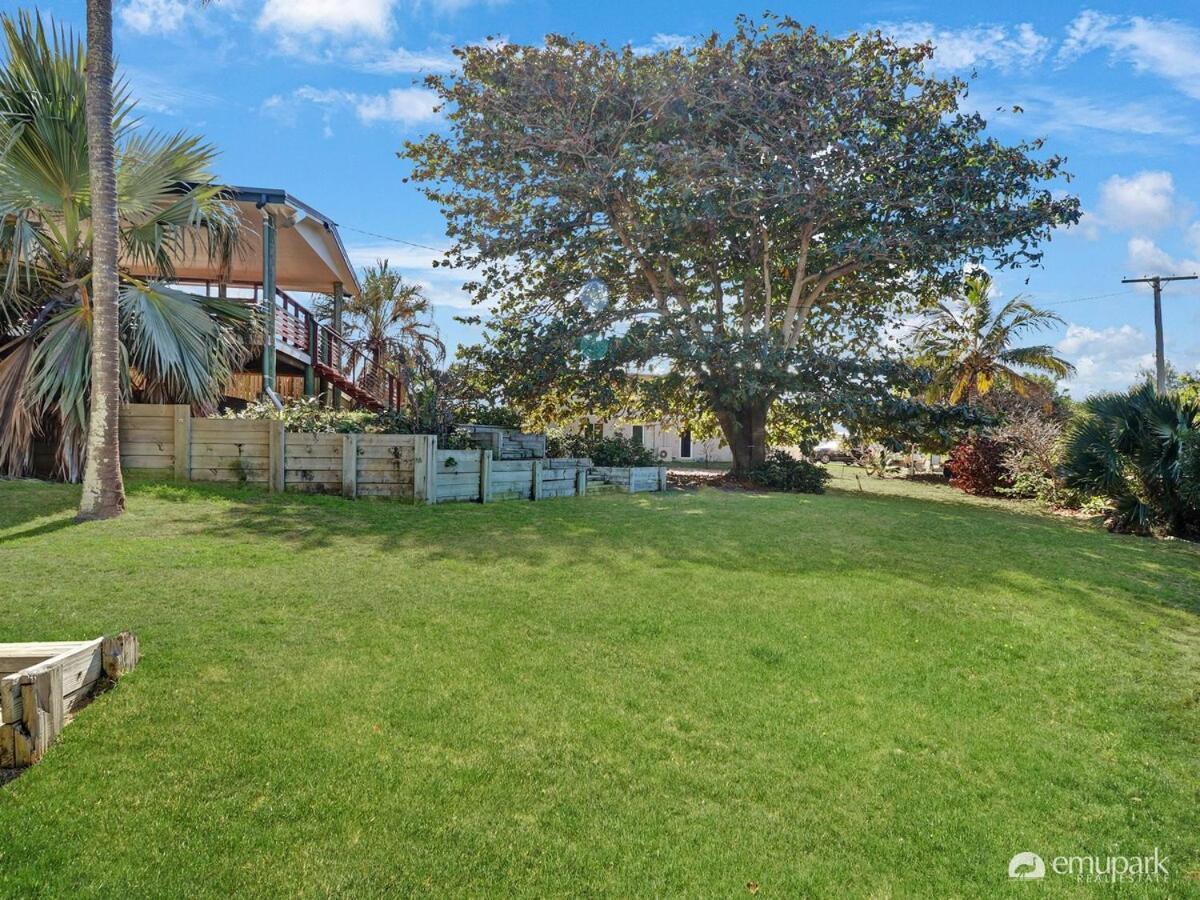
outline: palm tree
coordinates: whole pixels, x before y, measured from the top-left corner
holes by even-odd
[[[87,45],[85,109],[91,197],[92,253],[90,305],[92,320],[91,392],[86,445],[86,465],[78,517],[82,519],[113,518],[124,510],[125,500],[120,461],[118,420],[121,395],[118,291],[119,283],[118,256],[119,225],[117,208],[113,111],[112,0],[87,0]],[[80,302],[85,312],[89,304],[85,295]]]
[[[347,339],[376,360],[383,370],[390,371],[399,378],[401,399],[413,406],[412,390],[420,376],[439,366],[445,360],[445,347],[429,317],[433,306],[418,284],[406,282],[401,274],[390,268],[389,261],[385,259],[365,268],[361,293],[347,300],[344,309],[347,320]],[[327,298],[321,303],[318,314],[331,303]]]
[[[1146,382],[1125,393],[1102,394],[1090,397],[1080,405],[1065,434],[1062,469],[1068,486],[1112,500],[1114,508],[1108,524],[1114,529],[1147,533],[1160,528],[1175,536],[1200,537],[1200,404],[1174,393],[1159,397],[1152,382]]]
[[[70,34],[25,13],[16,18],[1,16],[6,57],[0,72],[0,360],[0,473],[24,475],[31,465],[33,437],[39,431],[56,440],[58,473],[77,481],[84,463],[90,399],[102,416],[100,497],[90,485],[82,509],[110,509],[120,495],[111,489],[117,439],[109,424],[120,401],[134,394],[146,401],[189,403],[202,412],[214,408],[233,368],[242,360],[252,313],[243,303],[188,294],[170,287],[172,260],[196,249],[227,262],[237,236],[236,211],[210,179],[215,150],[187,134],[165,136],[136,128],[133,106],[123,82],[116,81],[112,103],[117,247],[99,249],[140,270],[157,271],[159,279],[146,281],[118,271],[116,321],[105,317],[103,281],[93,239],[101,221],[92,213],[103,193],[93,191],[89,176],[88,70],[84,49]],[[93,363],[93,340],[104,346],[99,363]],[[109,377],[114,355],[118,365],[115,388]]]
[[[1074,367],[1066,360],[1056,355],[1050,345],[1014,346],[1015,341],[1026,332],[1041,330],[1063,321],[1057,314],[1033,306],[1022,296],[1013,297],[994,314],[990,297],[992,279],[985,272],[975,272],[964,278],[964,289],[960,297],[943,301],[927,314],[915,333],[918,359],[934,371],[930,395],[954,403],[974,403],[999,383],[1024,396],[1043,390],[1040,384],[1020,370],[1027,370],[1064,378],[1074,372]]]

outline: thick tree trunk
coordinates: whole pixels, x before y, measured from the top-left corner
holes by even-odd
[[[733,465],[734,474],[743,475],[764,462],[766,453],[766,420],[771,401],[765,399],[749,403],[737,409],[719,409],[715,411],[726,441],[730,447],[734,458]]]
[[[91,300],[92,331],[91,390],[83,490],[78,517],[82,520],[116,517],[124,510],[125,500],[119,453],[118,422],[121,394],[118,293],[118,228],[112,111],[112,0],[87,0],[87,89],[86,101],[91,203],[91,225],[93,230]]]

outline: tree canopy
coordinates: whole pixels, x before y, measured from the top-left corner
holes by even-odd
[[[630,386],[632,372],[658,371],[658,394],[715,416],[742,470],[763,459],[767,415],[777,400],[813,387],[813,360],[820,355],[861,359],[896,310],[954,282],[967,259],[1007,268],[1037,263],[1054,227],[1078,220],[1078,202],[1051,190],[1064,165],[1058,156],[1039,157],[1040,142],[1007,145],[986,134],[984,118],[959,109],[967,86],[926,72],[930,46],[902,47],[879,33],[836,38],[770,15],[762,24],[740,17],[730,38],[713,35],[695,47],[645,54],[551,35],[539,46],[499,43],[460,48],[461,72],[428,80],[441,97],[449,129],[405,146],[416,179],[444,211],[453,245],[446,263],[479,273],[467,286],[476,301],[493,303],[491,360],[507,374],[515,395],[577,399]],[[581,301],[578,291],[592,278],[608,285],[610,301],[601,309]],[[586,335],[611,335],[599,359]]]

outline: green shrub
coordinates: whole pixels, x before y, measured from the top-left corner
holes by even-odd
[[[346,409],[335,409],[324,406],[317,397],[290,399],[284,402],[283,410],[279,410],[269,401],[264,400],[249,403],[243,411],[226,413],[224,418],[283,421],[286,431],[304,433],[359,433],[385,430],[379,427],[378,414],[368,410]]]
[[[582,433],[556,432],[547,435],[547,456],[554,458],[590,458],[594,465],[608,467],[641,467],[658,465],[658,461],[650,450],[621,435],[607,437],[591,438]]]
[[[1200,538],[1200,406],[1176,394],[1159,397],[1148,383],[1126,393],[1094,395],[1081,404],[1066,433],[1062,471],[1069,487],[1111,499],[1113,508],[1108,522],[1110,529],[1144,534],[1160,532],[1182,537]]]
[[[776,450],[769,453],[763,464],[751,470],[748,477],[753,484],[766,488],[791,492],[820,494],[824,492],[826,482],[832,477],[826,467],[793,457],[784,450]]]

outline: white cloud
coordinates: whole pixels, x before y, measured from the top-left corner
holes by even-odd
[[[327,35],[344,36],[361,33],[382,37],[390,31],[392,11],[396,0],[297,0],[267,0],[256,23],[261,30],[277,29],[292,35],[315,36]]]
[[[425,293],[435,305],[460,309],[474,309],[481,312],[490,306],[476,307],[471,304],[470,297],[462,288],[463,283],[476,279],[477,275],[474,271],[433,266],[433,261],[443,259],[443,253],[397,244],[364,244],[348,246],[348,255],[356,266],[374,265],[378,260],[386,259],[393,268],[398,269],[405,278],[421,285]]]
[[[1150,73],[1162,78],[1190,97],[1200,99],[1200,29],[1176,20],[1154,17],[1132,16],[1126,17],[1085,10],[1068,27],[1067,36],[1057,54],[1057,61],[1066,64],[1086,53],[1101,49],[1109,51],[1111,60],[1127,63],[1139,72]]]
[[[680,48],[687,48],[692,46],[697,42],[694,36],[666,33],[655,33],[646,44],[633,45],[633,52],[640,55],[647,55],[652,53]]]
[[[1110,226],[1131,230],[1143,228],[1154,230],[1164,228],[1177,220],[1178,214],[1174,182],[1171,173],[1163,171],[1142,171],[1128,177],[1113,175],[1101,185],[1101,207],[1104,218]]]
[[[156,34],[171,33],[177,31],[191,11],[190,4],[184,0],[129,0],[118,9],[118,20],[126,27],[141,34]]]
[[[431,49],[413,50],[401,47],[383,48],[364,46],[350,49],[341,55],[341,60],[361,70],[375,74],[425,73],[442,74],[454,72],[459,68],[459,61],[451,52]]]
[[[1006,69],[1030,67],[1044,59],[1050,48],[1050,40],[1038,33],[1032,25],[1023,23],[1013,28],[1007,25],[983,24],[960,29],[942,28],[928,22],[885,22],[874,26],[901,44],[912,45],[929,42],[935,46],[933,61],[935,68],[950,70],[966,70],[984,66]]]
[[[1200,219],[1191,224],[1186,233],[1185,239],[1192,252],[1200,258]]]
[[[397,122],[405,124],[412,124],[434,121],[439,117],[434,108],[438,101],[437,95],[429,90],[417,87],[392,89],[383,95],[352,95],[352,101],[358,116],[364,123],[370,124],[378,121]]]
[[[1187,144],[1200,144],[1200,131],[1194,118],[1179,113],[1166,104],[1152,98],[1144,98],[1134,102],[1123,102],[1110,97],[1089,97],[1066,93],[1040,85],[1016,88],[1004,95],[986,91],[971,90],[966,102],[990,121],[1045,134],[1070,134],[1082,131],[1139,137],[1167,138]],[[1013,105],[1020,106],[1021,112],[1013,112]]]
[[[1140,371],[1154,367],[1153,339],[1130,324],[1100,329],[1073,323],[1068,325],[1066,333],[1056,346],[1057,351],[1075,364],[1076,374],[1064,382],[1073,396],[1079,399],[1100,391],[1122,390],[1134,383]]]
[[[265,99],[260,106],[260,112],[288,125],[295,125],[299,104],[312,104],[323,111],[327,137],[333,137],[332,114],[339,109],[350,109],[362,123],[369,125],[379,122],[392,122],[404,125],[413,125],[437,121],[439,116],[434,107],[439,98],[431,91],[417,87],[393,89],[384,94],[370,94],[334,89],[323,89],[310,86],[303,86],[293,91],[291,95],[273,95]]]
[[[1200,260],[1174,257],[1147,237],[1135,236],[1129,240],[1127,246],[1128,262],[1136,276],[1151,275],[1193,274],[1200,272]],[[1180,283],[1179,289],[1193,291],[1197,289],[1197,282]]]

